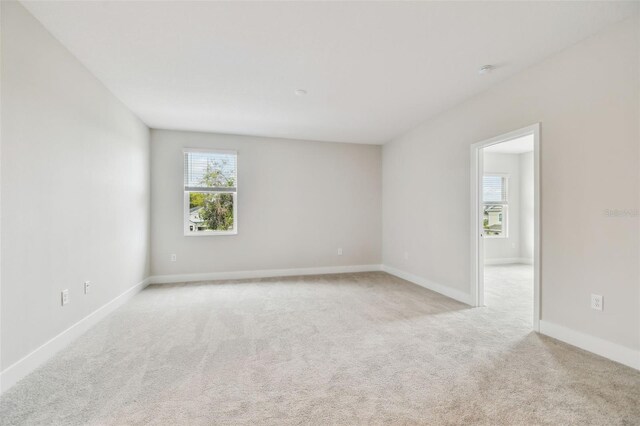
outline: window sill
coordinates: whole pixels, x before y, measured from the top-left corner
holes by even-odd
[[[224,236],[229,236],[236,235],[239,233],[236,231],[203,231],[199,232],[185,232],[184,235],[186,237],[203,237]]]

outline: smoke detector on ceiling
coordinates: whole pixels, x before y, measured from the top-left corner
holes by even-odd
[[[481,66],[478,70],[478,74],[483,75],[487,74],[491,72],[495,69],[495,66],[489,64]]]

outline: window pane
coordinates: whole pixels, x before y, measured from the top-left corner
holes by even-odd
[[[237,180],[237,158],[236,154],[230,153],[206,152],[185,152],[184,157],[185,165],[184,169],[185,173],[184,180],[185,189],[194,188],[235,188]]]
[[[505,206],[501,205],[484,205],[484,217],[483,224],[484,232],[486,236],[503,236],[506,210]]]
[[[189,209],[188,228],[190,232],[211,231],[230,231],[234,230],[234,211],[235,193],[215,193],[191,192],[189,195]]]
[[[483,202],[488,203],[498,203],[505,204],[507,203],[506,184],[506,178],[501,176],[483,176]]]

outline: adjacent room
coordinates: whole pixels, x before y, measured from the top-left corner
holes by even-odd
[[[0,425],[379,425],[640,425],[640,3],[635,1],[285,2],[75,0],[57,1],[0,1]]]
[[[495,305],[519,314],[536,332],[540,327],[533,318],[539,318],[539,312],[534,311],[534,298],[538,297],[539,292],[534,292],[536,278],[539,273],[539,262],[535,262],[534,255],[539,242],[536,238],[536,215],[540,213],[536,203],[536,178],[539,174],[534,162],[535,138],[534,134],[527,134],[523,136],[482,147],[482,168],[479,172],[482,177],[482,206],[479,217],[482,224],[481,234],[483,254],[481,276],[483,280],[483,299],[479,305]]]

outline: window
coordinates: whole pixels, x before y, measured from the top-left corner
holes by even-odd
[[[502,238],[507,238],[507,221],[508,209],[507,190],[508,178],[503,175],[483,175],[483,225],[484,233],[485,237]]]
[[[185,150],[184,155],[184,234],[190,236],[213,235],[228,235],[237,233],[237,152],[225,151]]]

